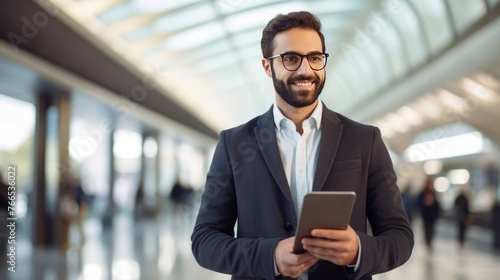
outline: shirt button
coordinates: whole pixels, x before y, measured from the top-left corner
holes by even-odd
[[[293,225],[291,223],[287,222],[283,225],[283,226],[286,231],[292,231],[293,229]]]

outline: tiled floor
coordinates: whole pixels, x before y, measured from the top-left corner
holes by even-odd
[[[96,219],[88,218],[85,223],[86,241],[81,247],[79,244],[78,231],[74,226],[71,231],[71,247],[65,255],[56,251],[33,249],[27,240],[19,240],[16,272],[5,272],[5,266],[1,266],[0,279],[13,279],[18,280],[37,279],[46,280],[59,279],[92,280],[107,279],[120,280],[159,279],[192,280],[196,279],[211,280],[229,280],[229,276],[212,272],[199,267],[193,259],[190,248],[190,236],[194,220],[195,210],[189,210],[181,213],[164,215],[155,220],[142,219],[136,222],[133,215],[124,213],[115,217],[113,227],[108,230],[104,230],[100,221]],[[459,251],[454,240],[454,229],[444,222],[439,223],[437,240],[432,254],[427,253],[422,244],[418,221],[415,225],[416,245],[411,259],[403,266],[383,275],[377,275],[373,279],[384,280],[453,280],[469,280],[474,279],[487,280],[500,279],[500,255],[490,248],[490,232],[476,228],[471,229],[469,242],[463,251]],[[173,210],[164,212],[172,214]]]
[[[481,280],[496,280],[500,279],[500,253],[491,249],[491,232],[477,227],[471,228],[468,235],[469,239],[468,242],[463,250],[459,249],[455,241],[455,234],[454,227],[449,223],[442,221],[438,224],[437,235],[432,253],[428,253],[423,243],[423,237],[420,230],[420,224],[417,220],[414,228],[416,244],[412,256],[408,262],[402,266],[390,272],[380,275],[375,276],[374,279],[381,280],[470,280],[474,279]]]

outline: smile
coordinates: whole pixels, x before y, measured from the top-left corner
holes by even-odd
[[[292,84],[299,87],[307,87],[311,86],[314,82],[293,82]]]

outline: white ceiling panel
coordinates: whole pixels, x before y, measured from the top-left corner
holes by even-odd
[[[466,9],[459,9],[456,4],[451,5],[454,13],[467,15],[467,25],[460,23],[456,27],[450,26],[452,21],[443,14],[444,0],[426,0],[427,6],[417,1],[381,0],[303,0],[299,1],[257,0],[198,0],[176,1],[140,0],[70,0],[64,1],[50,0],[69,16],[117,53],[130,65],[142,71],[152,72],[164,88],[162,92],[180,103],[216,131],[240,124],[268,109],[274,100],[274,91],[272,81],[262,69],[260,42],[262,30],[270,19],[280,13],[302,10],[307,10],[317,15],[322,22],[327,49],[331,56],[328,60],[326,85],[321,98],[331,108],[346,114],[365,116],[364,112],[399,110],[389,117],[380,114],[374,123],[383,123],[388,131],[402,130],[402,126],[389,128],[396,116],[425,109],[420,104],[429,104],[428,100],[439,100],[433,94],[417,102],[417,98],[444,86],[438,85],[414,95],[412,108],[372,102],[387,89],[399,85],[419,68],[424,66],[441,50],[454,43],[449,34],[462,34],[466,25],[471,26],[488,11],[476,0],[470,15]],[[479,84],[484,75],[478,74],[480,78],[460,76],[457,83],[466,91]],[[451,98],[441,90],[440,98]],[[499,72],[497,67],[491,65],[490,70]],[[439,22],[439,31],[431,30]],[[373,109],[374,104],[381,108]],[[492,86],[484,85],[491,90]]]

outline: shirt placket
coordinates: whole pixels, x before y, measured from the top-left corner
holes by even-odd
[[[295,173],[296,171],[297,201],[297,205],[298,213],[300,213],[304,197],[307,192],[308,188],[307,183],[307,148],[306,141],[307,135],[309,131],[305,126],[303,135],[299,137],[296,148],[296,168]]]

